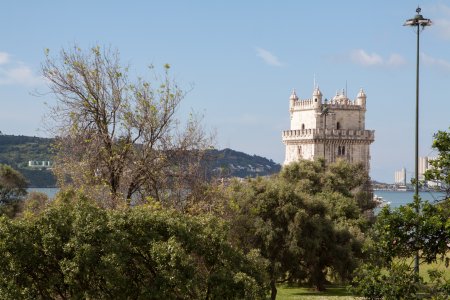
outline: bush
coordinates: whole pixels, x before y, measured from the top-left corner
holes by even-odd
[[[0,284],[0,299],[65,299],[69,298],[110,299],[260,299],[265,297],[264,261],[258,253],[252,252],[247,256],[226,241],[227,229],[224,223],[217,219],[205,216],[196,218],[180,214],[174,211],[158,209],[149,205],[112,211],[99,208],[83,196],[70,192],[61,195],[38,214],[27,214],[19,219],[0,218]]]
[[[415,273],[410,270],[409,266],[402,264],[397,265],[393,265],[388,269],[384,269],[371,265],[363,265],[356,270],[351,290],[355,294],[371,300],[386,299],[386,300],[393,299],[418,299],[417,293],[422,283],[422,279]]]

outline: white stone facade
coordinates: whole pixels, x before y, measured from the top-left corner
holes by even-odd
[[[326,162],[333,162],[340,158],[353,163],[362,163],[369,171],[370,163],[370,145],[374,140],[374,130],[365,130],[366,96],[362,88],[353,102],[344,93],[338,94],[329,101],[323,100],[321,90],[316,86],[311,99],[299,99],[294,90],[291,96],[289,106],[291,125],[289,130],[283,131],[282,136],[286,149],[284,165],[303,159],[311,160],[325,157]]]

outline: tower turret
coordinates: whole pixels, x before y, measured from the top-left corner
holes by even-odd
[[[299,98],[297,97],[295,89],[293,89],[292,93],[289,99],[290,99],[290,107],[291,109],[294,105],[296,101],[298,101]]]
[[[361,88],[357,96],[356,103],[356,105],[359,105],[364,108],[366,107],[366,98],[367,98],[365,93],[363,89]]]
[[[312,98],[314,105],[315,108],[319,108],[321,106],[322,102],[322,93],[319,88],[318,86],[314,89],[313,93]]]

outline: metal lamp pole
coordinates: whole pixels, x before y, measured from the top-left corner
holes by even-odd
[[[419,211],[420,205],[419,194],[419,176],[418,172],[419,156],[419,43],[420,31],[424,29],[426,26],[430,26],[432,23],[430,19],[425,19],[420,13],[422,8],[418,7],[416,10],[416,14],[413,19],[408,19],[404,24],[404,26],[416,27],[417,38],[416,69],[416,101],[415,124],[415,189],[414,202],[417,214]],[[415,262],[415,272],[418,273],[419,271],[419,255],[420,254],[416,253]]]

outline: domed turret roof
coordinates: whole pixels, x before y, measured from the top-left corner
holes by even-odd
[[[313,94],[313,96],[322,96],[322,92],[320,90],[318,86],[314,89]]]
[[[361,88],[357,96],[359,98],[366,98],[366,95],[363,89]]]
[[[290,97],[290,100],[296,100],[294,101],[298,100],[298,97],[297,97],[295,89],[294,88]]]

